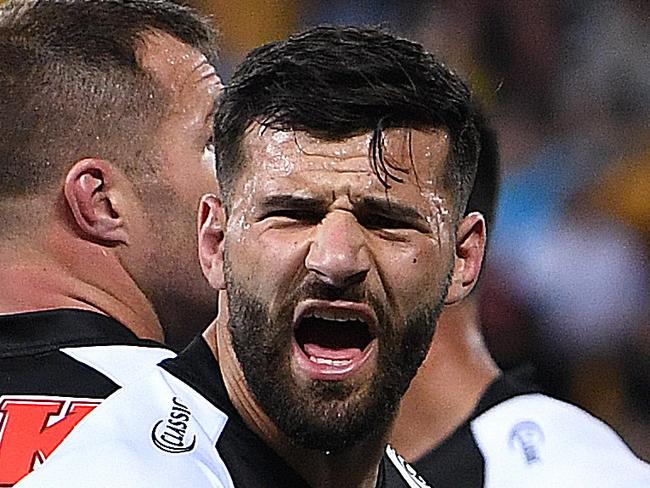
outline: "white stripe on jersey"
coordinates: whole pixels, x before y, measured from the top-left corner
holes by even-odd
[[[61,352],[84,364],[88,365],[109,378],[119,386],[123,386],[137,378],[164,359],[177,356],[173,351],[160,347],[150,347],[130,345],[108,345],[106,346],[91,346],[62,348]]]
[[[421,476],[419,476],[413,467],[405,461],[403,457],[397,453],[392,446],[388,445],[385,449],[387,456],[400,473],[410,488],[431,488],[424,480]]]

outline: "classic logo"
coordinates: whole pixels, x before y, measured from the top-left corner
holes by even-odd
[[[197,437],[193,434],[191,442],[186,442],[186,438],[189,422],[191,419],[191,413],[188,407],[182,403],[176,396],[172,400],[173,406],[167,419],[159,420],[154,426],[151,433],[151,438],[155,446],[165,452],[175,454],[189,452],[195,447]]]
[[[517,449],[521,451],[527,464],[532,464],[541,462],[541,447],[545,440],[543,432],[539,425],[532,421],[523,421],[516,424],[510,432],[509,441],[509,445],[511,449]]]
[[[78,423],[100,403],[101,399],[91,399],[68,397],[11,395],[0,397],[0,487],[11,487],[46,459],[59,445]]]
[[[397,469],[402,475],[411,488],[430,488],[426,481],[420,476],[410,464],[408,464],[402,456],[398,454],[392,446],[388,445],[386,448],[386,453]]]

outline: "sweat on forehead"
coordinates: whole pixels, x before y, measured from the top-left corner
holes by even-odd
[[[421,224],[434,222],[441,209],[448,215],[453,207],[443,174],[449,146],[445,131],[412,131],[408,129],[395,129],[388,131],[385,141],[386,158],[396,167],[403,168],[403,181],[386,188],[371,167],[368,145],[371,136],[364,134],[337,141],[322,140],[301,132],[266,129],[259,126],[249,131],[242,145],[244,162],[238,175],[225,192],[227,210],[232,214],[253,221],[270,209],[299,207],[306,212],[306,207],[323,209],[370,212],[381,208],[404,209],[418,215]]]
[[[361,134],[338,140],[325,140],[314,136],[304,131],[281,130],[265,127],[256,122],[250,126],[242,143],[243,168],[268,171],[267,175],[286,176],[295,171],[329,171],[371,174],[379,181],[372,168],[371,145],[372,133]],[[448,133],[443,130],[416,130],[405,128],[385,129],[382,141],[382,156],[395,173],[404,181],[412,181],[418,184],[430,183],[442,177],[449,150]],[[297,168],[299,162],[303,163]]]
[[[221,82],[214,66],[210,63],[205,55],[195,47],[187,44],[172,35],[155,29],[151,29],[142,35],[142,42],[137,51],[139,64],[142,69],[154,77],[161,85],[167,95],[179,92],[191,85],[197,86],[203,83],[211,94],[215,97],[222,87]]]

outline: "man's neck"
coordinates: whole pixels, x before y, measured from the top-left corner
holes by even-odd
[[[261,438],[295,471],[313,488],[338,488],[343,486],[353,488],[372,488],[376,486],[380,463],[386,444],[386,438],[370,439],[353,447],[327,452],[299,447],[289,441],[284,435],[257,405],[248,389],[229,342],[230,338],[222,314],[203,335],[218,359],[226,388],[231,401],[249,428]],[[225,308],[220,305],[220,313]]]
[[[412,462],[437,446],[469,417],[487,387],[499,374],[499,370],[486,349],[479,329],[476,299],[472,295],[462,303],[446,308],[441,317],[428,355],[402,401],[401,408],[394,427],[391,443],[404,458]]]
[[[92,311],[110,316],[127,327],[139,337],[163,342],[162,329],[149,302],[121,265],[113,250],[78,239],[63,237],[60,233],[42,237],[42,242],[48,243],[40,247],[38,242],[12,241],[0,241],[0,282],[5,284],[0,295],[0,314],[6,314],[63,308],[74,308]]]
[[[328,453],[295,447],[286,442],[277,443],[273,446],[276,451],[313,488],[337,488],[341,487],[360,488],[376,488],[381,460],[387,441],[382,440],[378,442],[364,442],[351,447]]]

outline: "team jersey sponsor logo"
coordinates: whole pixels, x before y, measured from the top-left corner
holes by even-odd
[[[12,486],[43,462],[59,445],[78,423],[103,400],[71,397],[10,395],[0,397],[0,487]]]
[[[519,450],[523,455],[525,462],[530,465],[541,462],[541,447],[545,440],[543,432],[539,425],[532,421],[523,421],[516,424],[512,429],[509,436],[509,445],[511,449]]]
[[[177,397],[173,397],[171,410],[167,418],[159,420],[154,426],[151,432],[151,438],[155,446],[159,449],[165,452],[175,454],[189,452],[195,447],[196,441],[196,436],[192,435],[191,440],[187,440],[188,428],[192,415],[188,407],[181,402]]]
[[[386,448],[386,453],[390,459],[407,482],[410,487],[415,488],[431,488],[427,483],[415,470],[402,456],[398,454],[392,446],[388,445]]]

